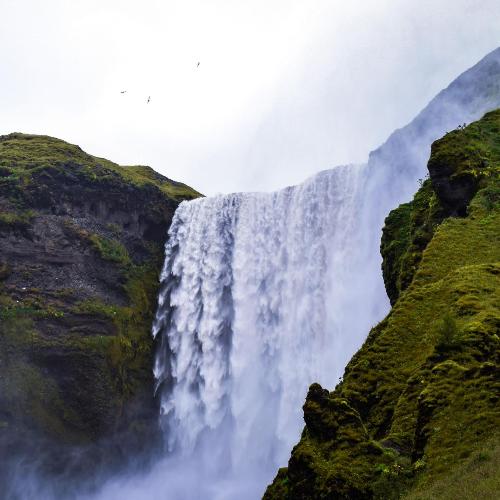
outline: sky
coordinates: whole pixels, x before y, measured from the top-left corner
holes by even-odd
[[[55,136],[81,146],[87,152],[123,164],[146,164],[170,178],[187,183],[206,195],[239,191],[270,191],[299,182],[318,171],[341,164],[364,162],[370,151],[381,144],[393,130],[408,123],[442,88],[500,44],[500,0],[209,0],[43,0],[0,0],[0,135],[15,131]]]

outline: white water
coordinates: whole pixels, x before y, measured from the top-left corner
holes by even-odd
[[[330,389],[334,387],[349,358],[387,305],[382,293],[381,309],[363,310],[365,304],[374,304],[378,299],[365,296],[375,291],[360,260],[361,195],[365,168],[351,166],[322,172],[301,185],[270,194],[254,193],[225,195],[182,203],[177,210],[170,230],[154,334],[161,342],[154,370],[161,394],[161,414],[169,451],[195,479],[185,483],[185,490],[176,497],[189,499],[258,498],[279,467],[285,465],[293,444],[298,440],[303,423],[301,408],[309,385],[316,380]],[[364,291],[355,285],[363,279],[367,280]],[[361,293],[352,294],[353,285]]]

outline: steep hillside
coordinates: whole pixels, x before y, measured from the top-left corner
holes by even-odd
[[[0,138],[0,461],[10,459],[42,437],[63,447],[94,444],[111,435],[119,435],[120,446],[138,451],[149,442],[155,431],[156,410],[153,399],[151,322],[156,305],[159,272],[163,259],[163,247],[171,219],[179,201],[200,196],[191,188],[163,177],[148,167],[123,167],[85,153],[78,147],[54,138],[14,133]],[[64,454],[53,453],[63,461],[67,460]],[[64,466],[51,460],[52,467]]]
[[[281,469],[265,495],[265,499],[376,498],[457,498],[458,490],[464,498],[493,498],[500,486],[498,474],[500,408],[498,398],[500,386],[498,376],[500,316],[500,111],[494,111],[468,127],[455,130],[434,143],[428,165],[430,179],[425,181],[412,202],[402,205],[388,216],[382,242],[384,280],[393,305],[390,315],[371,331],[365,343],[347,366],[343,379],[332,393],[313,383],[304,405],[305,427],[300,441],[294,448],[287,468]]]

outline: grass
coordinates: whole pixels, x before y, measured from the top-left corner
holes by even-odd
[[[402,205],[388,216],[382,244],[385,282],[392,291],[393,308],[387,317],[370,332],[366,341],[347,366],[342,380],[331,394],[325,391],[320,399],[309,392],[304,408],[306,426],[286,468],[282,469],[266,493],[265,499],[351,498],[388,500],[394,498],[492,498],[498,491],[498,440],[490,441],[500,426],[498,363],[500,359],[500,209],[499,198],[500,178],[496,164],[500,151],[500,111],[489,114],[480,122],[445,136],[433,150],[450,176],[470,176],[477,181],[475,194],[462,217],[450,217],[454,207],[445,208],[431,181],[425,181],[411,203]],[[331,430],[335,421],[352,427],[354,419],[359,420],[358,430],[364,429],[365,435],[353,442],[351,433],[344,437]],[[312,407],[315,415],[313,420],[307,415]],[[344,406],[334,403],[345,400]]]
[[[470,456],[460,464],[454,468],[445,476],[433,482],[419,481],[411,492],[403,496],[403,500],[433,500],[437,499],[446,500],[475,500],[479,499],[488,500],[496,500],[500,491],[500,438],[496,436],[471,450]]]
[[[103,259],[106,260],[124,265],[131,263],[129,255],[125,246],[115,239],[106,238],[97,234],[90,234],[89,239],[100,254]]]
[[[0,136],[0,183],[4,188],[9,187],[13,197],[19,194],[19,186],[25,186],[45,175],[58,176],[76,175],[94,182],[113,179],[117,181],[142,187],[148,185],[158,189],[168,197],[176,201],[195,198],[201,196],[198,192],[186,185],[169,179],[157,173],[148,166],[121,166],[110,161],[87,154],[79,147],[58,139],[47,136],[13,133],[8,135]]]
[[[0,228],[25,228],[29,226],[32,220],[35,215],[32,210],[18,210],[16,211],[4,211],[0,212]]]
[[[486,114],[482,119],[463,128],[459,127],[434,143],[429,161],[429,171],[435,166],[448,165],[453,167],[450,177],[453,181],[463,176],[473,177],[479,180],[486,180],[490,177],[500,175],[500,144],[498,138],[500,133],[499,120],[499,114],[498,110]]]

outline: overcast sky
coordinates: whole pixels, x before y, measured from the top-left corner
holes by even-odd
[[[87,152],[124,164],[147,164],[171,178],[188,183],[204,193],[274,189],[299,182],[316,171],[340,164],[365,161],[369,151],[381,144],[394,129],[407,123],[435,94],[500,43],[500,0],[141,0],[0,0],[0,134],[18,131],[52,135],[80,145]]]

